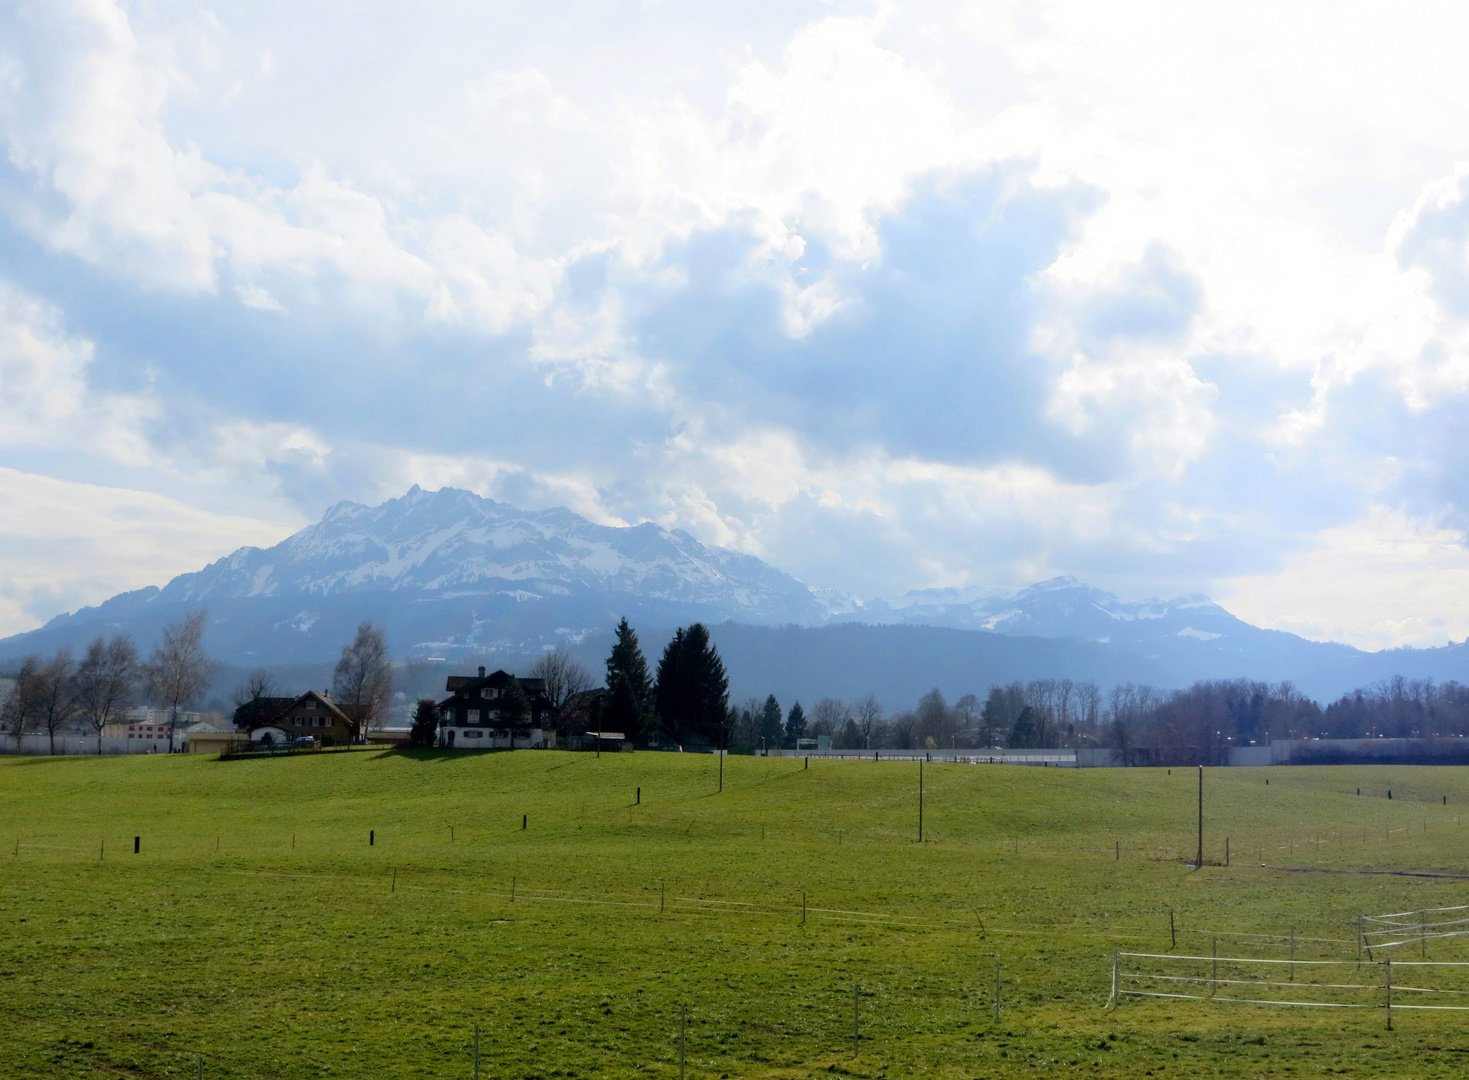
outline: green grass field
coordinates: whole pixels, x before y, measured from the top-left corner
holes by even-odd
[[[1044,1076],[1068,1069],[1092,1076],[1460,1076],[1469,1065],[1469,1012],[1401,1012],[1388,1033],[1383,1012],[1132,999],[1106,1010],[1113,951],[1167,952],[1172,909],[1181,953],[1206,956],[1216,934],[1228,955],[1285,956],[1284,945],[1227,935],[1297,931],[1299,958],[1353,958],[1356,915],[1469,903],[1469,880],[1357,873],[1363,869],[1469,874],[1469,770],[1405,768],[1223,769],[1208,772],[1207,858],[1221,859],[1229,835],[1232,865],[1193,870],[1196,774],[1185,770],[1078,770],[930,765],[925,768],[925,842],[918,843],[916,764],[728,758],[723,794],[717,794],[715,757],[671,754],[416,754],[360,752],[228,762],[193,756],[0,760],[0,1077],[193,1077],[201,1053],[206,1077],[470,1077],[473,1027],[479,1024],[482,1077],[677,1076],[680,1007],[687,1006],[687,1076]],[[1469,959],[1469,948],[1448,940],[1429,947],[1430,959]],[[861,983],[861,1056],[853,1059],[853,985]],[[1003,963],[1003,1016],[993,1021],[994,964]]]

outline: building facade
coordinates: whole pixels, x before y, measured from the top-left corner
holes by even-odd
[[[445,690],[451,695],[439,703],[439,747],[458,749],[505,749],[548,748],[556,746],[556,710],[546,694],[543,679],[518,679],[501,669],[487,675],[484,667],[480,667],[476,676],[449,676]],[[516,719],[507,714],[507,693],[514,694],[510,684],[518,682],[524,697],[523,715]]]

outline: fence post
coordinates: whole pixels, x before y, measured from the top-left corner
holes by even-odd
[[[1290,954],[1289,981],[1294,982],[1295,941],[1295,929],[1293,925],[1290,929]]]
[[[802,905],[801,909],[802,913],[801,918],[801,925],[805,925],[806,921],[806,895],[803,889],[801,894],[802,900]]]
[[[681,1011],[680,1034],[680,1080],[684,1080],[685,1072],[686,1046],[686,1018],[687,1010],[686,1005],[681,1005]]]
[[[1170,921],[1170,932],[1171,942],[1170,951],[1176,948],[1176,934],[1175,913],[1171,908],[1169,913]]]
[[[1230,867],[1230,837],[1225,837],[1225,866]]]
[[[196,1075],[198,1080],[202,1080],[203,1076],[203,1061],[202,1054],[197,1057],[197,1068]]]
[[[479,1080],[479,1055],[480,1026],[476,1024],[474,1029],[473,1050],[473,1080]]]
[[[1357,918],[1357,962],[1360,967],[1363,943],[1363,918],[1360,914]]]
[[[1390,958],[1385,961],[1386,981],[1386,1004],[1387,1030],[1392,1031],[1392,985],[1391,962]]]
[[[134,841],[134,853],[136,854],[140,853],[140,836],[135,836]],[[17,854],[18,852],[18,843],[17,845]]]
[[[1211,996],[1214,996],[1217,992],[1218,963],[1217,950],[1217,935],[1212,938],[1212,969]]]
[[[853,1002],[854,1014],[854,1059],[860,1056],[860,1013],[859,1006],[860,984],[854,984]]]
[[[1109,997],[1108,1008],[1114,1008],[1118,1005],[1119,989],[1120,959],[1120,952],[1114,949],[1114,960],[1112,970],[1111,992]]]

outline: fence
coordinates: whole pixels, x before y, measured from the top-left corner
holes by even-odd
[[[925,761],[938,763],[1027,765],[1070,768],[1077,766],[1077,751],[1073,749],[940,749],[801,750],[769,749],[765,755],[770,757],[842,759],[880,761]]]
[[[1469,962],[1312,960],[1218,956],[1217,941],[1210,956],[1184,956],[1123,952],[1114,953],[1108,1006],[1115,1008],[1126,997],[1285,1007],[1340,1009],[1385,1009],[1388,1028],[1392,1027],[1392,1010],[1469,1011]],[[1464,974],[1461,986],[1408,985],[1400,980],[1407,977],[1418,983],[1429,981],[1427,977]],[[1464,1002],[1460,1004],[1430,1003],[1434,1001]],[[1347,968],[1352,974],[1335,975]]]
[[[1374,950],[1386,950],[1409,945],[1418,945],[1422,955],[1426,955],[1428,941],[1446,939],[1469,935],[1469,906],[1424,909],[1378,916],[1364,915],[1359,917],[1359,948],[1372,958]]]
[[[165,753],[169,751],[168,739],[138,739],[110,736],[101,738],[100,753],[104,755]],[[0,755],[46,756],[52,754],[52,740],[46,734],[27,734],[19,738],[9,735],[0,736]],[[99,742],[95,735],[70,733],[56,735],[54,742],[56,756],[98,756]],[[175,736],[174,749],[183,748],[187,735],[181,727]]]

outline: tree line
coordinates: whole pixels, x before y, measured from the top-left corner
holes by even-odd
[[[175,749],[180,715],[201,698],[221,668],[202,645],[208,613],[201,609],[165,626],[150,655],[144,660],[129,635],[99,636],[90,643],[79,661],[67,647],[47,659],[35,654],[22,657],[13,673],[14,687],[0,705],[0,732],[18,739],[25,734],[46,733],[53,755],[57,735],[79,729],[95,734],[99,754],[104,728],[121,720],[128,707],[148,703],[168,713],[168,748]],[[392,667],[383,629],[364,621],[352,642],[345,646],[334,671],[332,698],[347,717],[355,738],[386,719],[392,696]],[[236,708],[275,697],[275,690],[269,673],[263,669],[252,672],[234,693]]]

